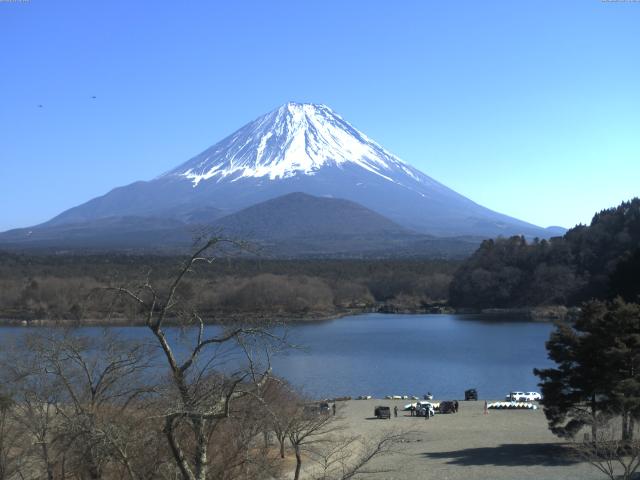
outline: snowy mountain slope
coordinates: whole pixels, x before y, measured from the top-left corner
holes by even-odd
[[[414,180],[428,184],[434,181],[390,153],[355,128],[326,106],[321,105],[289,103],[252,122],[201,154],[162,176],[180,176],[191,180],[195,188],[202,180],[214,179],[219,182],[224,180],[233,182],[243,178],[266,178],[270,180],[286,179],[298,175],[313,175],[326,166],[340,166],[350,163],[391,182],[400,183],[395,177],[408,176]]]
[[[128,216],[168,218],[188,223],[209,222],[252,205],[293,192],[350,200],[376,212],[405,227],[421,233],[439,236],[454,236],[467,235],[487,237],[518,234],[543,237],[550,236],[544,229],[484,208],[436,181],[390,153],[324,105],[288,103],[246,125],[192,159],[150,181],[136,183],[115,189],[105,195],[62,213],[45,224],[50,226],[90,221],[101,218]]]

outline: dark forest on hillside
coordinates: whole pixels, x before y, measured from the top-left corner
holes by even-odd
[[[193,276],[181,286],[180,295],[194,301],[200,312],[215,320],[228,316],[244,316],[325,317],[343,313],[366,311],[421,311],[446,302],[450,281],[459,262],[435,260],[290,260],[222,258],[210,265],[200,265]],[[0,255],[0,318],[26,320],[80,320],[105,321],[110,314],[110,321],[116,321],[136,312],[131,312],[113,298],[106,288],[139,285],[148,277],[156,284],[167,288],[169,280],[182,261],[183,257],[119,255],[23,255],[4,253]]]
[[[478,250],[457,271],[451,284],[450,301],[453,306],[477,308],[555,305],[576,305],[591,298],[610,299],[619,295],[628,301],[638,301],[640,294],[640,199],[636,198],[617,207],[597,212],[589,226],[580,225],[570,230],[563,237],[528,242],[522,237],[502,238],[484,241]]]

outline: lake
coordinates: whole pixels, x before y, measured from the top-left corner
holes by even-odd
[[[288,328],[289,341],[305,348],[290,350],[272,360],[274,373],[285,378],[311,396],[320,397],[371,395],[375,397],[390,395],[422,395],[430,390],[437,398],[463,398],[464,389],[477,387],[480,398],[500,399],[511,390],[538,390],[537,379],[532,372],[533,368],[553,365],[546,357],[545,343],[553,327],[550,323],[524,321],[505,316],[475,315],[414,315],[368,314],[346,317],[330,321],[295,323]],[[128,338],[149,338],[150,334],[144,327],[112,327]],[[15,335],[21,335],[34,330],[20,327],[1,327],[0,335],[6,343]],[[82,327],[80,331],[92,335],[103,335],[102,328]]]
[[[476,387],[482,398],[501,398],[511,390],[538,390],[537,379],[532,372],[532,368],[550,366],[544,345],[552,329],[552,324],[539,322],[509,321],[504,317],[481,315],[390,315],[375,314],[349,317],[319,324],[306,324],[293,327],[290,336],[298,343],[308,345],[308,351],[290,353],[287,357],[276,361],[274,367],[280,374],[316,395],[363,395],[384,396],[392,394],[422,395],[429,390],[438,398],[462,398],[465,388]]]

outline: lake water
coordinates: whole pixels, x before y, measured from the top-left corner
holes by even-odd
[[[465,388],[478,388],[480,398],[499,399],[512,390],[538,390],[537,379],[532,373],[533,369],[552,365],[546,356],[545,343],[553,327],[548,323],[519,321],[503,316],[473,315],[408,315],[370,314],[354,316],[328,321],[295,324],[288,328],[289,341],[305,348],[290,350],[272,360],[274,373],[284,377],[310,395],[316,397],[372,395],[378,397],[396,394],[421,396],[429,390],[438,398],[462,398]],[[123,335],[130,338],[150,338],[149,332],[143,327],[116,328]],[[23,335],[33,329],[14,327],[2,327],[0,335],[6,343],[15,335]],[[82,332],[93,335],[103,335],[101,328],[82,328]]]

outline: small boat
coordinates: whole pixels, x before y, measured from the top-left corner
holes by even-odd
[[[514,409],[531,410],[535,410],[538,408],[535,404],[528,402],[510,402],[505,401],[501,402],[497,402],[489,403],[487,406],[488,409]]]

